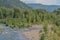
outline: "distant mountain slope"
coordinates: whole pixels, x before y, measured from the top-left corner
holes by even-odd
[[[48,5],[36,4],[26,4],[29,6],[36,9],[41,9],[39,8],[44,9],[48,11],[53,11],[59,8],[60,8],[60,5]]]
[[[24,3],[19,0],[0,0],[0,7],[6,7],[11,8],[15,7],[24,8],[28,8],[28,6]]]

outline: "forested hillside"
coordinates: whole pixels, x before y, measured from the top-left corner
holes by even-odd
[[[41,25],[41,24],[45,26],[43,28],[42,30],[40,30],[40,40],[60,40],[60,9],[59,6],[58,7],[59,9],[57,9],[57,6],[56,7],[52,6],[51,8],[48,7],[47,9],[47,6],[45,6],[43,5],[41,6],[40,4],[40,7],[42,7],[43,9],[34,9],[27,6],[27,5],[19,0],[0,0],[0,23],[6,24],[6,26],[12,28],[12,29],[21,29],[21,28],[28,28],[28,27],[32,27],[32,25]],[[52,27],[51,28],[48,28],[48,26],[47,25],[52,25]],[[2,28],[0,28],[0,31],[2,32]],[[44,8],[46,8],[46,10],[44,10]],[[52,12],[48,12],[48,11],[52,11]],[[54,7],[54,8],[52,8],[52,7]],[[47,12],[46,10],[48,10]],[[9,38],[11,37],[9,36]],[[18,37],[20,37],[19,35]],[[35,6],[34,6],[35,7]],[[43,6],[43,7],[42,6]],[[48,9],[49,9],[49,10]],[[53,9],[54,9],[54,10]],[[53,10],[53,11],[52,10]],[[12,31],[13,32],[13,31]],[[6,32],[7,33],[7,32]],[[14,32],[15,33],[15,32]],[[4,34],[4,33],[3,33]],[[15,35],[15,34],[14,34]]]
[[[25,8],[23,9],[29,8],[26,4],[19,0],[0,0],[0,7],[12,8],[16,7],[19,8]]]
[[[0,8],[0,23],[4,23],[9,26],[13,28],[18,27],[19,28],[24,27],[28,27],[35,24],[55,24],[56,26],[60,26],[60,9],[56,10],[53,12],[48,12],[44,10],[40,9],[39,10],[37,9],[38,10],[30,9],[32,10],[28,9],[24,10],[25,9],[13,8]]]
[[[58,9],[59,7],[60,9],[60,5],[45,5],[37,3],[32,3],[30,4],[26,4],[29,6],[35,9],[43,9],[48,11],[51,12]]]
[[[43,30],[40,30],[40,40],[60,40],[59,37],[60,39],[60,9],[56,10],[52,12],[47,12],[46,10],[38,9],[26,9],[12,8],[7,8],[3,7],[5,8],[0,8],[0,23],[6,24],[6,26],[7,26],[14,29],[18,29],[22,28],[31,27],[33,25],[40,25],[40,24],[44,25],[44,26]],[[49,25],[48,24],[53,26],[50,28],[49,29],[47,25]]]

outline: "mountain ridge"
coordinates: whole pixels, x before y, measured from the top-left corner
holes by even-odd
[[[30,4],[26,4],[29,6],[35,9],[44,9],[51,12],[51,11],[58,10],[56,9],[60,8],[60,5],[48,5],[38,4],[34,3],[36,4],[32,3]]]
[[[19,0],[0,0],[0,7],[4,7],[11,8],[17,7],[18,8],[29,8],[26,4]]]

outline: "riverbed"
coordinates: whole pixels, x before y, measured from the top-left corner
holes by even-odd
[[[33,28],[29,27],[31,28],[26,28],[18,30],[14,30],[8,27],[4,24],[0,24],[0,28],[1,26],[3,30],[1,34],[0,35],[0,40],[36,40],[34,39],[38,40],[39,34],[38,35],[39,31],[40,29],[41,31],[42,27],[38,27],[34,28],[33,26]]]

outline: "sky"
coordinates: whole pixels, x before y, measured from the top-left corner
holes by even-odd
[[[20,0],[26,3],[40,3],[46,5],[60,5],[60,0]]]

